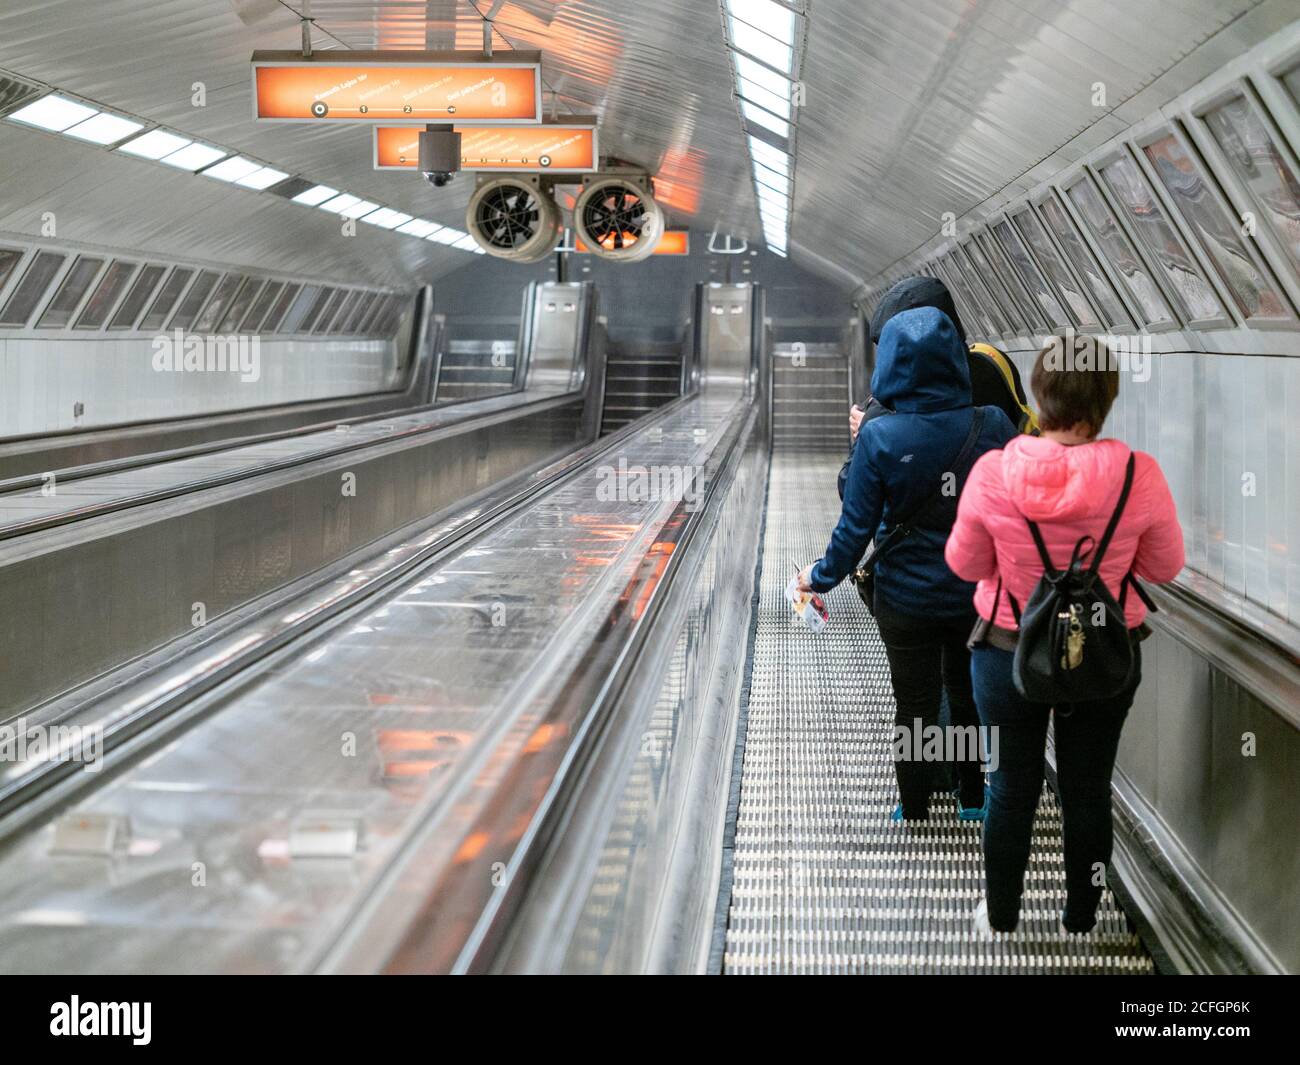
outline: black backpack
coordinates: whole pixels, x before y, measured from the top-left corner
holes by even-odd
[[[1019,693],[1029,701],[1057,705],[1102,699],[1120,693],[1130,681],[1135,663],[1134,642],[1126,624],[1124,605],[1130,583],[1150,609],[1155,608],[1130,572],[1123,580],[1119,601],[1110,593],[1098,571],[1128,499],[1134,475],[1135,457],[1130,453],[1120,497],[1099,544],[1090,535],[1079,538],[1066,569],[1055,569],[1037,524],[1025,518],[1045,570],[1022,613],[1013,597],[1009,597],[1019,630],[1012,677]]]

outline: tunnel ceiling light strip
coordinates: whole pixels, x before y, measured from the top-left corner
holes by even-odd
[[[788,77],[740,53],[733,52],[738,78],[745,82],[750,82],[767,91],[788,100],[791,94],[791,82]]]
[[[98,113],[96,109],[55,94],[49,94],[11,113],[7,119],[54,132],[62,132],[92,117]]]
[[[806,16],[801,5],[777,0],[723,0],[724,20],[729,55],[734,67],[734,82],[740,117],[745,130],[752,162],[753,186],[766,245],[774,254],[786,255],[792,194],[791,170],[796,121],[793,86],[797,77],[796,62],[800,39],[806,35]],[[770,142],[769,133],[784,143],[784,148]]]
[[[779,136],[788,139],[790,134],[790,123],[742,97],[741,104],[742,113],[747,120],[770,130]]]
[[[287,173],[269,166],[264,166],[253,173],[236,180],[235,184],[258,191],[265,189],[289,177]]]
[[[417,237],[426,238],[432,233],[441,228],[438,224],[421,219],[414,219],[398,226],[397,231],[401,233],[412,235]]]
[[[289,179],[291,174],[214,145],[206,144],[158,127],[146,130],[146,123],[50,92],[4,116],[6,120],[60,134],[140,158],[161,163],[255,191],[262,191]],[[480,254],[484,251],[464,232],[368,201],[325,185],[314,184],[291,198],[292,202],[331,211],[413,237]]]
[[[292,202],[312,206],[318,206],[338,195],[338,190],[324,185],[315,185],[292,197]]]
[[[739,75],[738,85],[740,96],[745,100],[750,101],[779,117],[788,121],[791,117],[791,103],[788,95],[783,97],[764,88],[754,82]]]
[[[190,171],[197,171],[230,154],[226,150],[202,143],[194,142],[157,160],[166,165]]]
[[[776,39],[761,31],[733,17],[730,21],[731,37],[733,47],[763,62],[777,70],[787,74],[792,70],[793,50],[790,44]]]
[[[236,156],[224,160],[203,170],[202,175],[226,182],[234,182],[255,172],[261,168],[261,164],[241,156]]]
[[[794,40],[795,20],[796,15],[792,9],[772,0],[728,0],[728,6],[733,16],[771,36],[792,45]]]
[[[362,221],[379,226],[386,229],[394,229],[412,220],[414,216],[389,208],[381,207],[362,217]]]
[[[339,194],[317,205],[322,210],[339,213],[345,209],[361,202],[360,198],[347,193],[339,193]]]
[[[463,236],[467,235],[451,227],[443,227],[442,229],[431,234],[426,238],[434,242],[451,246],[455,245]]]
[[[151,160],[158,160],[192,143],[192,141],[160,129],[154,129],[137,137],[119,146],[116,151]]]
[[[361,200],[360,200],[336,210],[336,213],[348,218],[360,218],[376,210],[380,205],[371,201]]]
[[[63,131],[66,135],[95,144],[102,145],[114,144],[144,129],[143,124],[108,112],[101,112]]]

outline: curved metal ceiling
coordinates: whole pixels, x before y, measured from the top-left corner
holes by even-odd
[[[1258,0],[810,0],[804,107],[799,114],[791,257],[839,281],[868,278],[931,238],[947,211],[961,216],[1101,119]],[[0,66],[423,217],[458,226],[472,181],[435,191],[411,176],[371,170],[368,128],[257,125],[250,121],[249,58],[254,48],[297,48],[303,0],[10,0],[0,11]],[[759,232],[744,138],[732,94],[718,0],[508,0],[496,18],[498,46],[542,49],[545,79],[559,109],[600,115],[603,149],[656,171],[660,195],[676,223],[752,236]],[[0,187],[0,226],[34,231],[5,184],[20,181],[26,212],[43,188],[93,241],[127,230],[159,250],[389,284],[435,277],[472,261],[464,253],[385,233],[368,234],[364,243],[322,245],[334,222],[291,204],[123,159],[79,175],[77,154],[96,151],[19,129],[0,138],[10,173]],[[467,0],[312,0],[316,48],[480,47],[481,19]],[[200,80],[207,86],[207,107],[191,106],[191,86]],[[1106,85],[1107,105],[1095,107],[1092,93],[1095,82]]]

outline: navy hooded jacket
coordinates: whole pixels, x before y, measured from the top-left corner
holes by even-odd
[[[873,396],[892,413],[863,422],[848,472],[841,517],[823,557],[812,569],[810,584],[818,592],[830,591],[856,567],[874,537],[884,537],[900,515],[907,516],[938,490],[971,429],[974,412],[966,350],[950,318],[933,307],[901,311],[883,328],[871,385]],[[874,568],[876,594],[889,608],[905,614],[953,616],[971,613],[974,585],[957,578],[947,567],[943,553],[952,520],[941,529],[918,524],[911,535],[894,546]],[[1006,445],[1018,432],[1000,408],[985,406],[982,429],[974,445],[972,458]]]

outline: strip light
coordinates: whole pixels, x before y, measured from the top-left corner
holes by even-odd
[[[724,21],[729,52],[733,63],[736,94],[751,156],[754,191],[766,245],[775,255],[786,256],[792,195],[791,175],[795,126],[794,92],[796,48],[806,15],[782,0],[724,0]],[[784,149],[768,140],[769,135],[784,143]]]
[[[158,127],[146,129],[146,123],[52,91],[5,116],[7,120],[109,148],[137,158],[153,161],[251,190],[263,191],[291,177],[287,172],[219,147]],[[311,207],[318,207],[351,218],[359,218],[382,228],[456,249],[482,254],[482,250],[468,233],[377,204],[319,183],[290,198],[292,202]]]

